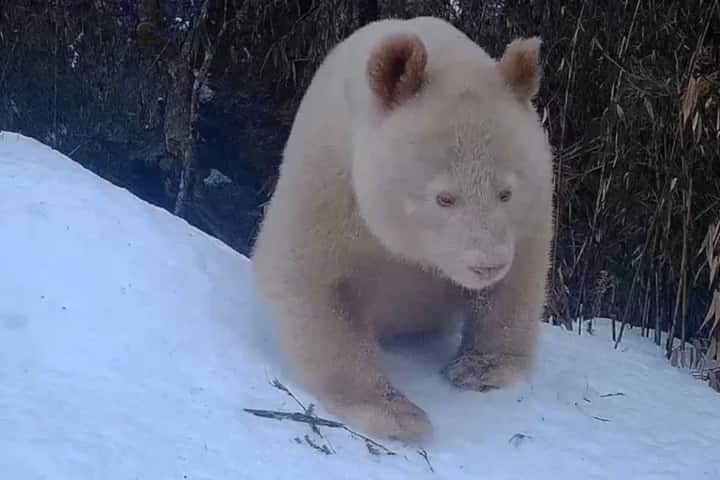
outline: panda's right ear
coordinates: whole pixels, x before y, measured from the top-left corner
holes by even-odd
[[[387,36],[372,52],[367,64],[367,72],[370,89],[381,107],[386,111],[392,110],[417,94],[424,83],[427,58],[427,52],[425,46],[417,35],[400,33]]]

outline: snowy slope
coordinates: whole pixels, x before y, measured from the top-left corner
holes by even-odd
[[[423,352],[391,352],[386,357],[393,379],[430,414],[436,426],[435,440],[426,447],[429,463],[413,448],[386,443],[398,456],[372,455],[363,441],[340,429],[322,428],[326,441],[311,432],[307,424],[256,417],[243,408],[298,411],[293,400],[267,382],[276,376],[305,403],[314,401],[291,377],[273,343],[270,323],[253,290],[249,260],[170,214],[137,199],[34,140],[7,132],[0,136],[0,479],[65,479],[423,479],[631,479],[720,478],[720,396],[685,373],[669,367],[652,344],[628,331],[620,349],[614,351],[605,326],[599,325],[595,336],[579,335],[543,325],[541,365],[532,383],[486,394],[456,392],[436,373],[451,351],[441,342]],[[329,442],[335,452],[327,455],[309,446],[304,435],[321,446]]]

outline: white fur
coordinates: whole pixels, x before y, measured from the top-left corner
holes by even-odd
[[[433,330],[446,326],[452,310],[463,309],[469,316],[462,354],[473,353],[472,361],[454,365],[448,376],[455,384],[502,386],[531,365],[536,324],[542,311],[549,260],[548,251],[553,229],[551,152],[537,115],[506,83],[497,62],[458,30],[442,20],[422,17],[410,20],[383,20],[361,28],[336,47],[319,68],[300,105],[284,153],[278,182],[252,253],[257,281],[278,326],[283,344],[306,382],[333,410],[366,432],[408,438],[420,438],[430,433],[430,423],[423,411],[392,389],[376,361],[378,335]],[[371,54],[385,37],[394,33],[416,34],[428,52],[424,84],[418,94],[389,112],[380,108],[368,82],[367,67]],[[468,365],[476,365],[480,355],[524,359],[469,372]],[[476,298],[490,287],[493,309],[481,315]],[[454,207],[441,208],[435,200],[438,193],[450,193],[458,200]],[[499,200],[500,192],[509,188],[513,195],[507,203]],[[497,267],[486,275],[473,272],[470,268]]]

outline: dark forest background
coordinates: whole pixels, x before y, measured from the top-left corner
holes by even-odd
[[[717,335],[720,331],[720,283],[716,275],[720,262],[720,7],[718,0],[511,1],[429,0],[2,0],[0,7],[0,129],[21,132],[49,144],[105,178],[178,215],[246,255],[250,250],[262,209],[272,190],[283,145],[303,90],[328,49],[357,28],[378,18],[435,15],[449,20],[496,57],[515,36],[541,35],[544,77],[537,105],[555,150],[558,225],[547,320],[562,324],[571,319],[607,316],[617,320],[616,341],[626,328],[639,328],[666,351],[673,364],[690,367],[720,390]],[[587,321],[581,333],[592,330]]]

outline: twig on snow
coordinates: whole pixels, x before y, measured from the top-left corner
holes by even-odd
[[[435,473],[434,469],[431,463],[430,463],[428,455],[426,450],[422,449],[418,449],[417,451],[420,456],[424,459],[429,469],[432,473]]]
[[[600,398],[606,398],[618,396],[624,396],[626,395],[622,392],[614,392],[616,393],[612,393],[604,394],[600,395]]]
[[[313,424],[333,428],[344,428],[343,424],[332,420],[328,420],[317,416],[312,416],[299,412],[288,412],[269,410],[244,408],[243,410],[247,412],[260,417],[281,420],[289,420],[301,423]]]
[[[303,410],[306,415],[310,417],[315,417],[314,412],[314,406],[315,405],[311,404],[307,407],[283,384],[276,378],[269,382],[273,387],[285,393],[297,403]],[[330,441],[323,436],[318,427],[316,423],[312,423],[311,426],[312,431],[318,435],[321,438],[330,446],[331,450],[335,451]]]
[[[269,382],[275,388],[285,393],[289,396],[302,408],[304,412],[287,412],[257,409],[243,409],[247,412],[265,418],[270,418],[280,420],[289,420],[307,424],[324,440],[329,444],[330,443],[321,433],[318,428],[320,426],[331,428],[338,428],[346,431],[351,435],[364,441],[369,451],[374,454],[382,454],[394,457],[397,453],[380,443],[362,434],[351,429],[341,422],[321,418],[314,414],[314,405],[311,404],[307,407],[283,384],[276,378]]]
[[[513,446],[517,448],[523,441],[527,439],[527,440],[532,439],[532,436],[526,434],[520,433],[515,433],[508,441],[508,443],[512,444]]]
[[[583,410],[578,403],[579,402],[575,402],[574,404],[579,411],[584,414],[585,414],[594,419],[603,422],[609,422],[612,420],[594,415],[590,415],[583,411]]]
[[[306,443],[313,448],[327,455],[331,455],[335,451],[331,451],[329,447],[327,445],[323,445],[321,446],[315,442],[311,440],[307,434],[305,434],[304,438]]]

